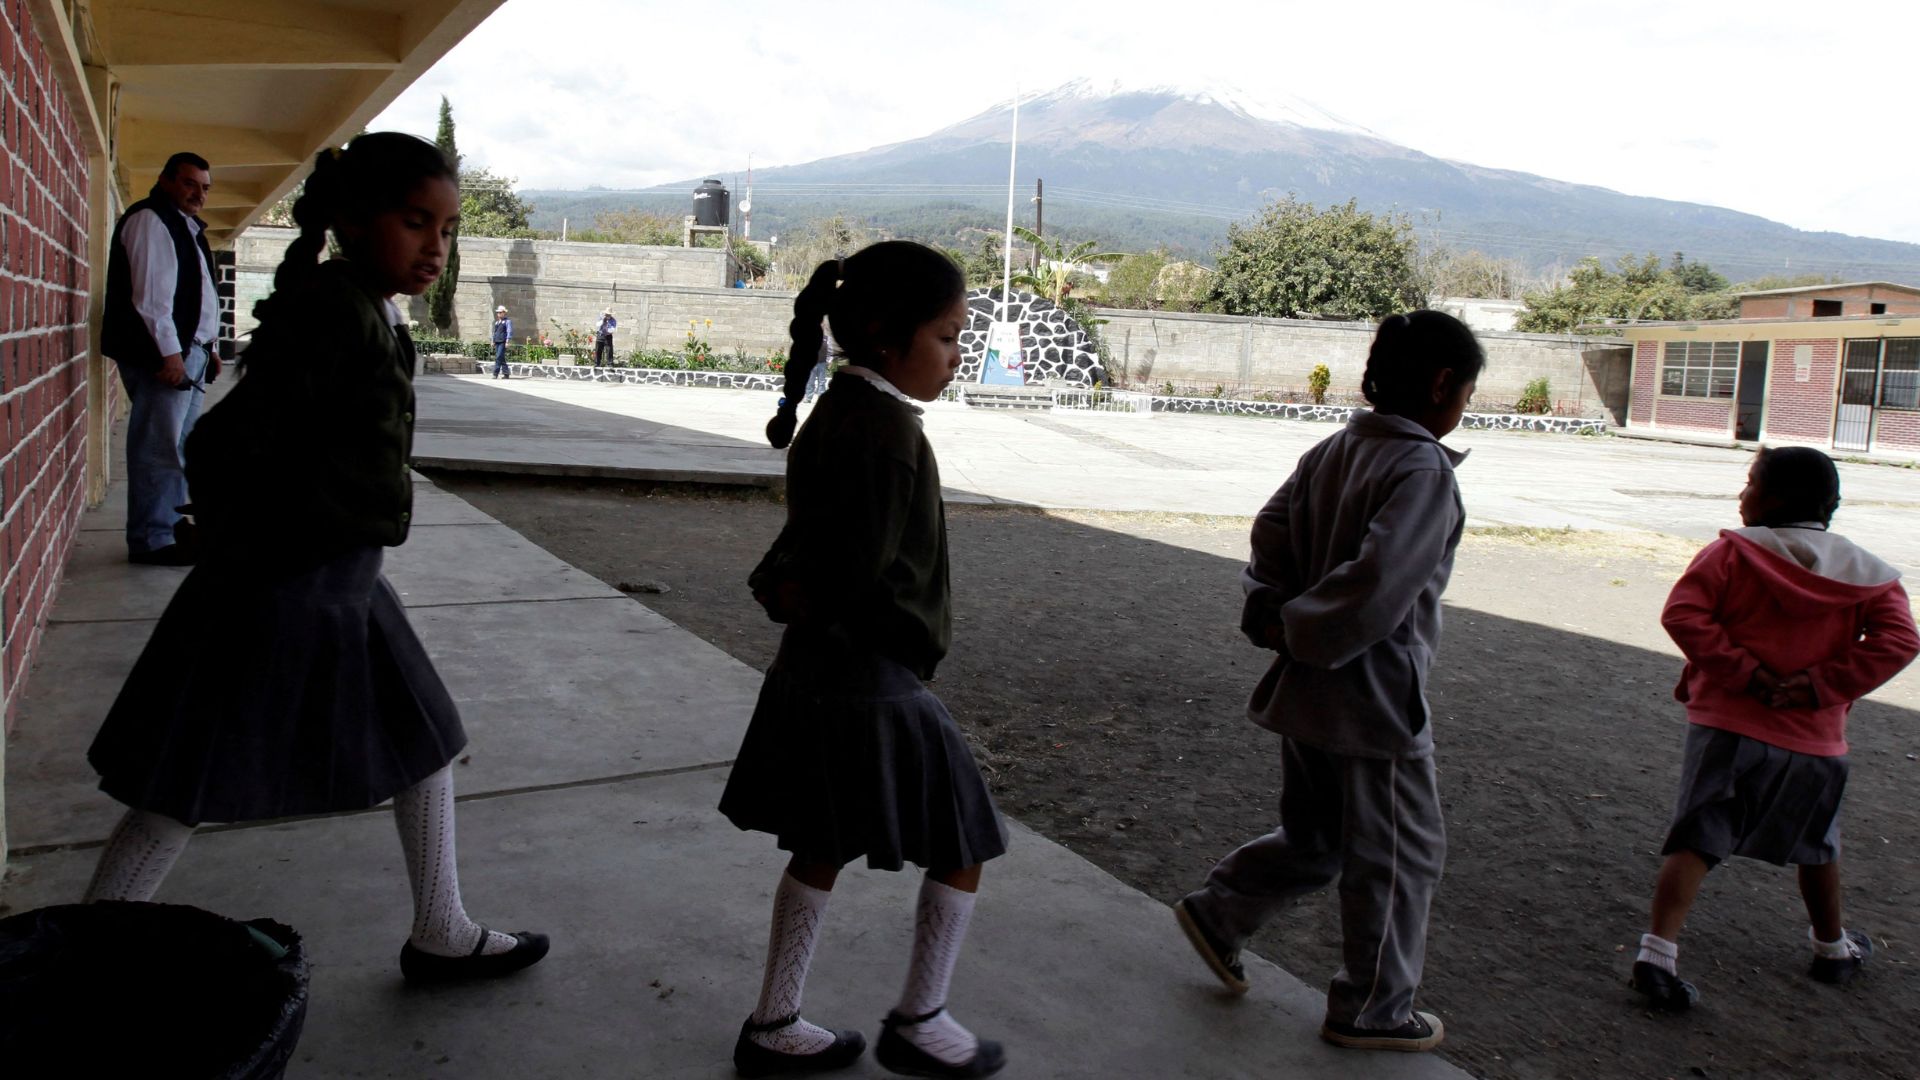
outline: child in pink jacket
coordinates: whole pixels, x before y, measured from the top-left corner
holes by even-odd
[[[1814,979],[1830,983],[1848,982],[1873,953],[1869,936],[1843,927],[1839,870],[1839,809],[1848,774],[1845,723],[1853,702],[1891,679],[1920,653],[1920,639],[1898,570],[1826,528],[1839,502],[1838,470],[1825,454],[1805,447],[1761,451],[1738,502],[1745,528],[1725,531],[1699,554],[1672,590],[1661,621],[1688,660],[1674,696],[1685,704],[1689,721],[1679,797],[1652,903],[1651,932],[1643,935],[1630,985],[1658,1008],[1679,1012],[1697,1001],[1697,989],[1677,976],[1678,934],[1707,872],[1730,854],[1796,867],[1810,922]]]

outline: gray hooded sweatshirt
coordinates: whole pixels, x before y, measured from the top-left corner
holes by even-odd
[[[1419,424],[1401,417],[1360,410],[1342,431],[1313,447],[1256,518],[1252,533],[1252,559],[1242,575],[1246,598],[1241,628],[1255,644],[1265,646],[1267,626],[1283,626],[1285,646],[1252,695],[1248,713],[1255,724],[1331,753],[1370,758],[1420,758],[1432,753],[1433,743],[1424,687],[1441,629],[1440,599],[1450,575],[1465,516],[1453,470],[1467,455],[1444,446]]]

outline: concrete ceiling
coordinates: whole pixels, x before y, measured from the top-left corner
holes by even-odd
[[[171,153],[196,152],[210,161],[214,185],[203,215],[215,245],[223,245],[299,182],[320,148],[340,145],[365,126],[505,0],[51,0],[64,6],[73,48],[87,69],[96,139],[105,139],[117,186],[126,200],[143,196]]]

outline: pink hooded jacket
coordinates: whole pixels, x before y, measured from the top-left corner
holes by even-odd
[[[1730,731],[1788,750],[1820,757],[1846,754],[1845,724],[1852,703],[1898,674],[1920,651],[1920,637],[1897,570],[1843,537],[1812,527],[1750,528],[1722,531],[1720,538],[1702,550],[1671,591],[1661,621],[1688,660],[1674,696],[1686,705],[1689,722]],[[1775,709],[1747,692],[1754,674],[1762,665],[1781,677],[1807,671],[1818,703],[1814,708]]]

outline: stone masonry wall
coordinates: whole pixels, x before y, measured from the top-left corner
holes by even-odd
[[[89,166],[79,129],[38,34],[17,2],[0,6],[0,200],[0,440],[0,547],[4,554],[0,592],[0,694],[8,730],[13,724],[17,692],[36,648],[85,505],[89,343]]]

